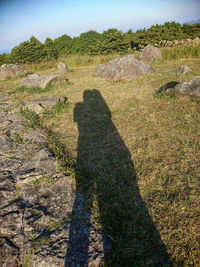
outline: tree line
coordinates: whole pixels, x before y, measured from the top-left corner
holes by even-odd
[[[98,55],[119,53],[123,54],[130,53],[134,50],[139,50],[149,44],[156,45],[154,44],[159,44],[160,41],[165,40],[171,41],[176,40],[193,39],[200,36],[200,23],[188,24],[182,24],[174,22],[167,22],[162,25],[152,25],[151,28],[138,30],[134,33],[131,29],[125,33],[119,30],[113,28],[105,31],[101,34],[93,30],[80,34],[80,36],[72,38],[65,34],[53,40],[47,37],[44,43],[42,43],[33,36],[31,37],[29,41],[25,41],[13,48],[10,54],[4,54],[0,55],[0,66],[4,63],[27,63],[52,59],[56,59],[62,56],[66,56],[70,54],[81,54]]]

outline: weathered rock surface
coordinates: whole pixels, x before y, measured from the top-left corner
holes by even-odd
[[[62,73],[69,72],[70,72],[70,70],[66,65],[65,63],[59,62],[58,65],[58,71]]]
[[[40,76],[37,74],[31,74],[29,75],[28,75],[26,80],[22,81],[22,85],[27,87],[28,88],[37,87],[41,87],[39,88],[45,89],[47,85],[54,84],[55,84],[66,81],[67,79],[61,75],[59,74],[51,74]]]
[[[96,228],[94,224],[90,222],[90,214],[85,211],[85,203],[83,195],[75,190],[75,185],[73,179],[69,176],[65,176],[58,170],[56,159],[54,155],[47,146],[46,137],[36,130],[31,128],[28,122],[21,117],[19,113],[12,113],[12,109],[15,109],[14,104],[10,103],[10,111],[0,106],[1,121],[0,126],[1,133],[0,140],[0,167],[1,171],[0,176],[0,266],[9,267],[16,267],[23,266],[24,262],[31,251],[33,251],[33,256],[30,266],[40,267],[75,266],[99,266],[102,259],[111,249],[110,243],[102,232]],[[9,101],[9,95],[5,94],[1,100],[4,101]],[[48,106],[48,99],[37,102]],[[57,103],[55,99],[49,102]]]
[[[182,66],[176,69],[171,71],[171,73],[176,74],[184,74],[188,72],[192,71],[191,68],[190,68],[187,66]]]
[[[112,80],[130,79],[134,77],[143,75],[147,74],[151,74],[155,72],[155,69],[147,64],[136,59],[135,59],[134,55],[126,55],[128,56],[124,56],[113,59],[107,64],[101,65],[103,64],[97,65],[96,69],[96,73],[98,77],[100,77]]]
[[[14,64],[5,64],[0,67],[0,80],[4,80],[8,78],[13,78],[25,75],[26,73],[26,72],[20,65]]]
[[[150,45],[146,45],[148,46],[144,47],[142,51],[139,56],[139,60],[146,61],[150,61],[154,59],[158,59],[161,60],[162,58],[162,54],[159,49]]]
[[[24,104],[24,107],[29,109],[37,113],[40,113],[44,111],[44,109],[49,109],[56,105],[57,103],[62,102],[60,103],[64,103],[68,100],[67,99],[66,97],[47,97],[45,98],[41,98],[29,101]]]
[[[172,88],[168,88],[167,91],[171,91],[178,92],[185,95],[195,96],[200,97],[200,76],[198,76],[187,82],[185,82],[178,84],[174,87]]]

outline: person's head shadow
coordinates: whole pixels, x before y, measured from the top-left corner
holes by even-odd
[[[92,204],[95,198],[98,212],[98,221],[102,228],[112,241],[113,248],[113,252],[108,261],[108,266],[170,266],[170,260],[165,247],[154,224],[138,188],[134,165],[129,151],[112,121],[111,111],[99,91],[95,89],[93,90],[86,90],[83,95],[83,102],[78,102],[74,110],[74,119],[77,124],[79,133],[78,141],[77,156],[78,168],[82,175],[80,181],[77,174],[77,190],[81,190],[89,204],[88,208],[91,212],[93,208]]]

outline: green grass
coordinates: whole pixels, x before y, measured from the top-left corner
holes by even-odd
[[[21,92],[26,92],[32,94],[38,94],[51,91],[53,87],[51,85],[47,85],[45,89],[43,89],[39,87],[34,87],[28,88],[25,86],[23,86],[16,88],[16,91]]]
[[[200,58],[200,44],[196,45],[192,45],[194,46],[189,45],[179,46],[180,47],[163,48],[161,49],[163,58],[165,60],[175,60],[189,58]]]

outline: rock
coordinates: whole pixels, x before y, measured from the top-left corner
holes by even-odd
[[[25,129],[29,126],[28,122],[27,122],[23,120],[19,121],[14,122],[8,126],[6,132],[5,131],[6,135],[7,135],[13,139],[14,138],[18,135],[20,135],[21,131]]]
[[[41,206],[40,210],[43,210],[43,214],[51,216],[51,220],[59,218],[61,220],[65,219],[69,220],[73,210],[74,211],[73,205],[75,196],[74,191],[74,185],[72,181],[67,177],[59,177],[59,175],[57,179],[55,174],[53,180],[53,172],[49,175],[52,182],[42,183],[36,186],[24,185],[22,188],[21,195],[26,202],[31,203],[31,207],[26,210],[27,218],[35,208]],[[78,200],[76,204],[76,208],[75,212],[80,211],[84,205],[84,201],[83,197],[80,193],[78,196]],[[39,224],[44,224],[41,220]],[[48,175],[44,176],[48,179]],[[48,171],[46,165],[46,172]]]
[[[14,149],[14,145],[13,141],[7,136],[5,134],[4,136],[0,136],[0,145],[1,149],[0,151],[0,155],[4,155],[5,156],[10,154]]]
[[[16,191],[14,178],[13,174],[9,171],[2,171],[0,174],[0,207],[2,207],[8,205],[16,196]]]
[[[40,178],[44,176],[51,176],[56,173],[58,172],[56,161],[56,160],[53,154],[49,149],[45,148],[43,149],[42,149],[38,152],[31,158],[24,161],[16,176],[17,180],[22,182],[30,182]]]
[[[13,78],[25,75],[26,73],[26,72],[20,65],[14,64],[5,64],[0,67],[0,80],[4,80],[8,78]]]
[[[174,87],[172,88],[168,88],[167,91],[178,92],[185,95],[195,96],[200,97],[200,76],[198,76],[187,82],[185,82],[178,84]]]
[[[1,230],[1,235],[10,236],[18,234],[20,234],[22,230],[22,215],[23,217],[22,211],[18,205],[18,204],[17,200],[16,202],[12,203],[2,210],[0,210],[0,223],[1,227],[0,232]]]
[[[21,161],[14,158],[7,157],[5,156],[1,156],[0,154],[0,170],[3,171],[14,171],[20,167],[21,163]]]
[[[20,140],[25,143],[33,143],[42,144],[46,143],[46,137],[36,130],[32,129],[29,129],[29,130],[20,135]]]
[[[136,59],[135,59],[134,55],[126,55],[128,56],[124,56],[113,59],[107,64],[101,65],[103,64],[97,65],[96,69],[96,73],[98,77],[106,78],[112,80],[130,79],[134,77],[143,75],[147,74],[151,74],[155,72],[155,69],[147,64]]]
[[[20,266],[19,259],[19,250],[8,238],[4,237],[0,237],[0,266],[3,267],[15,267]]]
[[[184,74],[188,72],[192,71],[191,68],[190,68],[187,66],[182,66],[172,71],[171,72],[171,73],[176,74]]]
[[[26,80],[22,81],[22,85],[27,87],[28,88],[37,87],[41,87],[39,88],[45,89],[47,85],[54,84],[66,81],[67,79],[61,75],[59,74],[47,74],[49,75],[40,76],[37,74],[30,74],[32,75],[28,75]]]
[[[150,61],[154,59],[158,59],[161,60],[162,58],[162,54],[159,49],[150,45],[146,45],[148,46],[144,47],[142,51],[139,56],[139,60],[146,61]]]
[[[45,110],[43,109],[49,109],[53,107],[55,105],[60,102],[63,103],[65,103],[67,99],[66,97],[47,97],[45,98],[41,98],[34,100],[29,101],[24,104],[24,107],[29,109],[37,113],[41,113]]]
[[[62,73],[69,72],[70,70],[66,65],[65,63],[59,62],[58,65],[58,71]]]
[[[4,100],[8,98],[9,98],[9,93],[1,93],[0,96],[0,100]]]
[[[13,108],[13,101],[9,100],[7,100],[3,102],[0,102],[0,108],[6,110],[11,110],[9,109]]]

